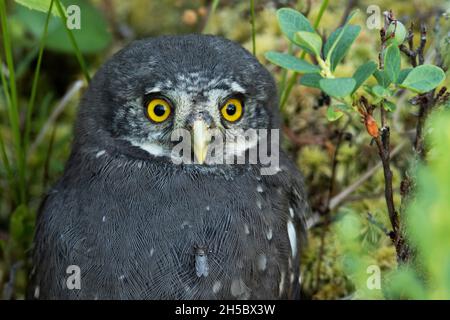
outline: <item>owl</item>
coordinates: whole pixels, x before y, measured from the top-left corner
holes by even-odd
[[[71,153],[62,176],[46,195],[38,214],[32,257],[33,265],[30,277],[29,296],[36,299],[279,299],[298,298],[300,294],[300,255],[305,242],[308,207],[302,176],[284,152],[278,149],[280,124],[276,86],[272,77],[253,55],[236,43],[220,37],[203,35],[164,36],[135,41],[114,55],[96,73],[80,102]],[[268,166],[257,157],[250,161],[250,153],[266,150],[277,157],[276,170],[263,171]],[[220,138],[212,132],[220,133],[226,142],[223,148],[215,148],[215,153],[224,155],[225,161],[207,161],[213,154],[209,150]],[[260,132],[270,132],[265,140],[260,137]],[[276,141],[268,147],[261,145],[269,140]],[[180,145],[184,146],[177,156],[174,152]],[[241,139],[248,132],[258,135]]]

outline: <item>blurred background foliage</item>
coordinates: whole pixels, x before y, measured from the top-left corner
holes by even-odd
[[[395,97],[397,109],[392,113],[391,146],[395,152],[392,157],[394,200],[397,207],[401,206],[400,183],[407,174],[418,177],[417,197],[407,205],[409,234],[419,253],[420,268],[397,271],[395,250],[388,236],[389,223],[384,196],[384,177],[379,165],[378,154],[358,117],[346,121],[328,122],[325,115],[329,98],[316,89],[304,87],[296,83],[283,110],[285,140],[284,145],[304,174],[314,215],[310,219],[309,244],[303,255],[303,296],[312,299],[389,298],[450,298],[450,179],[448,167],[450,131],[449,105],[440,106],[430,128],[430,158],[428,166],[418,165],[412,150],[412,131],[416,124],[417,106],[411,105],[409,93],[402,93]],[[2,88],[0,95],[0,137],[4,142],[6,153],[14,170],[11,178],[3,161],[0,166],[0,298],[24,298],[35,215],[44,193],[61,175],[70,150],[72,130],[78,102],[87,84],[70,39],[54,6],[49,22],[46,42],[30,125],[30,144],[24,151],[26,187],[24,200],[17,200],[20,187],[13,178],[18,174],[13,153],[14,145],[14,132],[9,121],[7,99]],[[249,50],[253,51],[250,1],[208,0],[61,0],[65,7],[75,4],[81,8],[81,30],[71,30],[91,76],[108,57],[134,39],[164,34],[201,32],[220,35],[239,42]],[[432,63],[441,56],[445,68],[450,61],[450,45],[449,2],[430,0],[336,0],[329,3],[317,31],[326,37],[342,23],[352,8],[360,8],[360,13],[352,23],[362,26],[362,31],[345,60],[335,73],[339,76],[351,76],[357,67],[370,59],[378,61],[379,31],[366,28],[367,6],[378,5],[381,11],[390,10],[408,27],[413,21],[417,40],[420,22],[428,24],[427,62]],[[50,0],[1,1],[5,3],[17,88],[18,122],[22,133],[26,122],[26,111],[31,93],[35,67],[39,57],[39,48]],[[256,56],[271,72],[282,87],[287,73],[265,60],[264,55],[268,50],[289,51],[288,43],[278,27],[276,9],[283,7],[296,8],[313,21],[319,12],[321,0],[255,0]],[[379,266],[382,280],[381,289],[367,289],[368,266]],[[11,75],[4,52],[4,30],[2,26],[1,71],[8,81]],[[329,215],[320,214],[331,199],[334,205]],[[341,133],[343,138],[335,160],[336,144]],[[28,7],[41,6],[41,12]],[[407,59],[403,58],[402,64],[407,65]],[[356,182],[356,188],[349,189]]]

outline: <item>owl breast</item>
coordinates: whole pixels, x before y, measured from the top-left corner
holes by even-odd
[[[54,280],[60,285],[67,278],[66,269],[68,265],[78,265],[81,270],[81,288],[79,292],[68,292],[68,297],[120,299],[269,299],[286,298],[292,291],[294,279],[298,279],[298,264],[292,236],[287,227],[290,223],[289,205],[284,186],[265,182],[264,178],[255,174],[238,175],[231,177],[182,174],[171,175],[166,172],[138,171],[119,171],[99,175],[80,188],[61,191],[54,196],[75,200],[64,204],[77,207],[67,212],[72,216],[64,219],[65,226],[60,226],[59,215],[48,219],[55,230],[47,233],[57,235],[53,250],[63,252],[62,258],[54,261],[57,276]],[[53,214],[48,210],[44,214]]]

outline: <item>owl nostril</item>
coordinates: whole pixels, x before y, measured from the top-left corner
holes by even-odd
[[[202,120],[206,125],[208,129],[213,129],[216,127],[213,119],[209,112],[205,111],[200,111],[193,113],[187,117],[185,128],[189,130],[193,129],[193,123],[198,120]]]

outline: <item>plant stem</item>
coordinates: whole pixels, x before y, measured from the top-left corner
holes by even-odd
[[[330,0],[324,0],[321,5],[318,15],[314,23],[314,29],[317,29],[319,25],[325,11],[328,5],[329,1]]]
[[[385,199],[388,211],[388,214],[392,228],[391,238],[396,246],[397,256],[399,258],[399,252],[398,247],[400,234],[399,232],[399,221],[398,214],[395,208],[393,196],[393,178],[390,166],[390,129],[387,120],[387,114],[382,101],[379,104],[381,123],[380,135],[374,139],[378,148],[378,152],[382,163],[384,176],[385,188]],[[384,71],[384,58],[386,47],[386,43],[387,39],[386,35],[386,31],[390,23],[391,15],[385,15],[384,27],[380,31],[381,46],[379,54],[379,69]]]
[[[48,10],[43,33],[41,38],[37,62],[33,81],[32,85],[32,89],[29,103],[26,115],[25,131],[24,142],[24,150],[28,150],[29,138],[31,127],[31,119],[36,97],[37,87],[38,82],[40,74],[40,69],[45,45],[49,22],[53,6],[54,0],[50,0],[50,6]]]
[[[250,0],[251,17],[252,33],[252,43],[253,55],[256,55],[256,36],[255,17],[255,3],[254,5],[255,0]]]
[[[279,88],[280,92],[284,92],[284,89],[286,85],[287,79],[288,69],[283,68],[282,70],[282,74],[281,79],[279,84]],[[292,54],[293,50],[293,44],[290,42],[288,46],[288,54]]]
[[[435,100],[434,98],[435,90],[431,90],[430,92],[425,93],[418,96],[419,106],[419,111],[416,128],[416,136],[414,144],[414,148],[419,158],[424,161],[426,157],[425,146],[424,131],[423,133],[426,120],[431,108],[435,105]],[[424,50],[427,40],[427,31],[426,27],[423,23],[421,26],[420,43],[418,47],[415,51],[415,53],[418,58],[418,65],[423,65],[425,60],[424,55]]]
[[[288,81],[287,85],[281,95],[280,108],[280,110],[283,114],[284,109],[288,99],[293,87],[297,81],[298,73],[294,72],[290,77]],[[304,56],[304,52],[301,57],[302,59]]]
[[[397,212],[394,205],[393,194],[392,172],[390,168],[390,133],[388,127],[381,128],[382,132],[381,137],[377,137],[375,140],[377,145],[379,154],[383,167],[385,187],[385,197],[388,213],[392,228],[393,232],[392,239],[396,244],[397,240],[399,221]]]
[[[3,138],[1,132],[0,133],[0,153],[1,159],[5,169],[7,177],[10,190],[15,190],[14,177],[12,169],[10,165]],[[15,201],[18,201],[17,194],[14,192],[12,192]]]
[[[356,190],[365,182],[371,177],[382,167],[382,163],[378,163],[369,169],[361,176],[354,182],[343,190],[338,194],[331,199],[330,204],[330,211],[336,208]],[[397,145],[392,151],[390,156],[392,158],[399,154],[406,145],[406,141],[402,143]]]
[[[434,96],[435,91],[433,89],[432,91],[424,94],[419,95],[418,100],[419,98],[419,109],[416,127],[416,135],[414,143],[414,149],[418,157],[423,161],[425,161],[426,157],[425,145],[424,130],[425,123],[431,108],[435,105]]]
[[[65,30],[66,30],[71,43],[74,49],[74,52],[79,63],[83,73],[88,83],[89,81],[90,83],[90,76],[88,71],[83,57],[77,43],[73,34],[72,30],[67,27],[67,18],[63,8],[61,4],[61,0],[56,0],[56,5],[59,13],[63,22]]]
[[[325,237],[328,230],[329,225],[331,221],[330,216],[330,212],[331,210],[330,205],[334,191],[336,176],[337,175],[338,159],[339,152],[343,141],[344,141],[344,136],[347,129],[351,122],[351,117],[349,116],[346,122],[342,128],[338,133],[336,145],[332,161],[332,167],[331,176],[329,182],[328,193],[326,203],[320,211],[321,215],[324,216],[324,226],[321,231],[318,261],[316,272],[316,286],[319,286],[320,278],[323,256],[325,252]]]
[[[220,0],[213,0],[212,4],[211,5],[210,9],[208,13],[208,18],[207,16],[206,22],[203,28],[202,33],[207,33],[211,17],[214,15],[217,8],[219,4]]]

